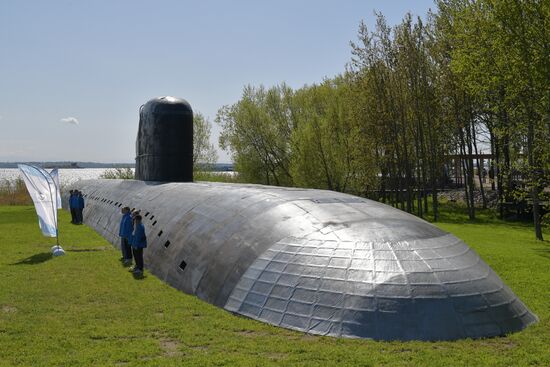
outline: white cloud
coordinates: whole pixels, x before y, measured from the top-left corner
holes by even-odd
[[[79,125],[79,122],[77,118],[73,117],[64,117],[66,118],[61,118],[60,121],[66,123],[74,125]]]

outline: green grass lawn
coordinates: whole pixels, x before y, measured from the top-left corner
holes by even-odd
[[[52,258],[48,252],[55,241],[41,236],[33,206],[0,206],[0,366],[88,366],[253,365],[394,366],[520,366],[525,365],[550,366],[550,242],[535,242],[532,228],[526,225],[505,223],[483,215],[475,223],[468,223],[459,213],[445,213],[440,227],[457,235],[475,249],[541,320],[522,332],[503,337],[481,340],[464,340],[453,342],[381,342],[312,336],[275,327],[234,315],[171,288],[147,272],[144,279],[136,280],[119,262],[119,252],[87,226],[71,226],[68,214],[60,211],[61,242],[67,253],[65,257]]]

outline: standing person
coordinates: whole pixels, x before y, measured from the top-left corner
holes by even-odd
[[[132,235],[133,229],[133,225],[129,207],[123,207],[121,210],[122,216],[120,224],[119,234],[121,241],[122,260],[125,266],[129,266],[132,262],[132,251],[129,239]]]
[[[143,273],[144,264],[143,263],[143,251],[147,246],[147,241],[144,226],[142,223],[142,219],[141,215],[136,215],[134,219],[135,223],[131,242],[133,254],[135,262],[135,266],[133,272],[134,275],[141,276]]]
[[[75,190],[70,190],[69,205],[71,216],[71,222],[72,224],[76,224],[77,222],[76,205],[77,207]]]
[[[77,191],[77,206],[78,220],[78,224],[82,224],[83,220],[83,210],[85,206],[84,199],[81,191]]]
[[[138,215],[140,215],[140,210],[135,209],[131,211],[131,215],[132,229],[132,233],[135,226],[135,217]]]

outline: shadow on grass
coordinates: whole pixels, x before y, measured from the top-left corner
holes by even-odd
[[[136,280],[144,280],[146,277],[144,273],[140,274],[132,273],[133,278]]]
[[[46,262],[52,258],[52,254],[49,252],[44,252],[42,253],[36,254],[21,260],[15,263],[11,264],[12,265],[34,265]]]
[[[532,222],[520,220],[504,220],[499,218],[496,209],[488,209],[476,208],[475,212],[476,218],[471,220],[468,216],[468,211],[465,205],[449,202],[440,203],[439,214],[439,219],[437,223],[462,224],[485,225],[489,225],[504,226],[511,229],[521,229],[532,228],[533,226]],[[426,220],[433,223],[433,212],[431,211],[423,218]]]
[[[105,251],[105,247],[102,247],[98,248],[90,248],[72,249],[66,249],[67,252],[94,252]]]
[[[535,253],[536,253],[540,256],[550,259],[550,248],[536,248],[535,250],[534,248]]]
[[[132,260],[129,260],[119,259],[120,264],[123,268],[127,268],[130,269],[130,268],[133,264]]]

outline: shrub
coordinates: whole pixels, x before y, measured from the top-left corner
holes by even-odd
[[[117,168],[113,169],[109,169],[100,175],[100,178],[107,179],[134,179],[135,175],[134,174],[134,170],[131,168]]]

